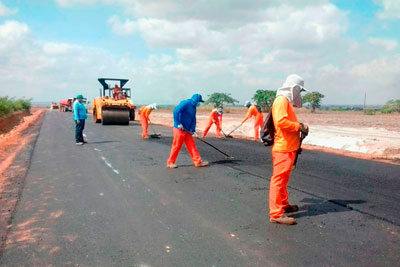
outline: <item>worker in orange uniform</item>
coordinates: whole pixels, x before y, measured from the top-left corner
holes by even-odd
[[[157,109],[157,105],[154,103],[146,106],[142,106],[139,111],[140,120],[142,128],[142,137],[143,139],[147,139],[149,138],[148,133],[148,124],[150,120],[149,117],[152,111],[156,109]]]
[[[115,100],[119,100],[120,96],[119,96],[122,91],[122,90],[116,83],[115,86],[113,90],[113,96]]]
[[[202,135],[202,137],[205,137],[207,134],[212,125],[215,124],[216,126],[216,137],[219,138],[221,137],[222,118],[223,111],[222,108],[214,108],[211,112],[209,119],[209,121]]]
[[[275,130],[275,134],[274,143],[272,148],[273,170],[273,174],[270,181],[269,204],[269,208],[270,222],[291,225],[296,223],[296,218],[288,217],[283,213],[289,213],[298,211],[298,205],[289,205],[287,186],[296,155],[300,145],[300,132],[307,136],[308,132],[308,126],[298,122],[295,112],[294,107],[302,107],[301,91],[307,91],[304,87],[304,80],[296,74],[293,74],[288,76],[285,82],[281,88],[277,90],[276,98],[273,103],[272,108],[272,114]]]
[[[250,100],[245,103],[245,105],[248,109],[247,115],[246,115],[241,124],[244,124],[247,120],[253,116],[255,117],[254,128],[254,140],[258,141],[260,139],[259,136],[259,131],[263,124],[263,115],[261,111],[260,107],[255,104],[251,104]]]
[[[198,152],[193,136],[196,130],[196,107],[200,105],[201,102],[204,102],[200,94],[194,94],[191,98],[181,101],[178,106],[174,109],[173,116],[174,120],[173,135],[173,143],[171,149],[170,155],[167,161],[167,168],[175,168],[179,167],[175,164],[178,154],[184,142],[195,166],[198,167],[205,167],[209,165],[209,163],[205,161],[202,161],[201,157]]]

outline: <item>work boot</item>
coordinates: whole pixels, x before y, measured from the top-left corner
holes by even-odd
[[[287,213],[297,212],[299,209],[300,208],[296,205],[290,205],[284,208],[284,212]]]
[[[167,163],[167,168],[172,168],[170,169],[178,168],[178,166],[176,164],[172,163],[168,164]]]
[[[142,138],[144,139],[149,139],[149,136],[145,136],[145,137]]]
[[[287,217],[286,215],[282,215],[281,217],[275,218],[270,218],[270,222],[273,223],[284,224],[288,225],[292,225],[296,224],[296,219],[291,217]]]
[[[203,161],[205,162],[201,162],[200,164],[195,165],[195,167],[205,167],[209,166],[209,163],[207,161]]]

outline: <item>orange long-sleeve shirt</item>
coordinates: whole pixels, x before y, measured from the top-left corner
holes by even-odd
[[[149,117],[152,111],[151,107],[147,106],[142,106],[139,111],[139,114],[145,118],[145,119],[149,120]]]
[[[300,128],[300,124],[297,119],[294,109],[287,98],[282,96],[278,96],[275,100],[272,107],[272,113],[275,129],[275,135],[274,144],[272,148],[273,152],[291,152],[295,151],[299,148],[300,140],[299,132]]]
[[[254,116],[256,120],[263,119],[263,116],[261,112],[259,112],[255,104],[252,104],[248,110],[248,111],[245,117],[242,121],[242,123],[243,123],[249,119],[250,117]]]
[[[218,114],[217,111],[217,109],[213,109],[210,115],[210,120],[214,122],[215,124],[215,122],[219,122],[221,125],[222,121],[222,114]]]

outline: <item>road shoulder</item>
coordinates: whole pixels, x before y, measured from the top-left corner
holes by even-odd
[[[38,110],[26,119],[11,132],[7,136],[3,136],[1,141],[4,142],[2,149],[2,155],[0,169],[0,203],[1,207],[0,226],[0,256],[3,250],[15,211],[19,201],[21,193],[23,189],[26,175],[30,166],[30,162],[35,145],[38,137],[45,113],[45,110]]]

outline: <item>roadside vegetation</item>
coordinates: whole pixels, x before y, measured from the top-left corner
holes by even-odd
[[[205,101],[205,105],[211,105],[215,107],[223,107],[224,105],[225,104],[229,104],[236,105],[234,104],[239,102],[239,101],[231,97],[230,94],[226,93],[217,93],[217,92],[208,96],[208,99]]]
[[[6,96],[7,97],[0,97],[0,117],[3,117],[12,112],[24,110],[29,110],[31,107],[31,99],[20,99],[10,98]]]
[[[311,112],[315,112],[316,109],[321,107],[321,102],[322,100],[325,96],[319,92],[315,91],[313,92],[307,93],[303,98],[303,103],[305,104],[309,104],[311,107]]]
[[[259,89],[261,90],[257,90],[252,99],[254,100],[259,107],[261,107],[262,111],[265,112],[269,112],[270,109],[275,99],[276,93],[276,91],[270,90],[263,90]]]
[[[398,100],[390,100],[382,107],[381,112],[381,113],[388,114],[396,112],[400,113],[400,99],[396,99]]]

